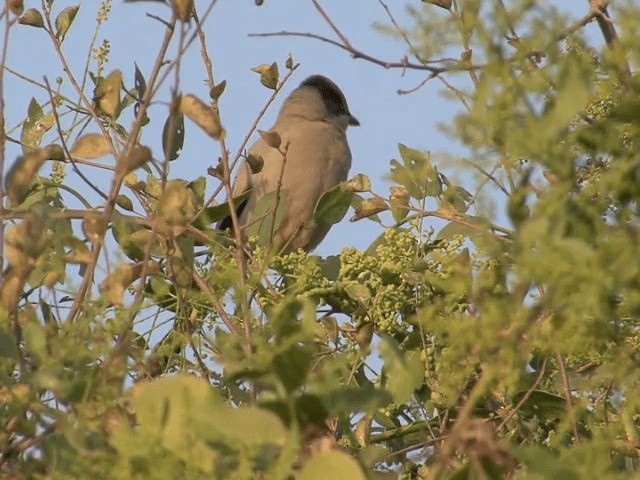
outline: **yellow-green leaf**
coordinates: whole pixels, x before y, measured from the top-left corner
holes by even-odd
[[[99,113],[108,115],[114,121],[119,115],[121,111],[121,103],[120,92],[122,85],[122,72],[119,70],[115,70],[101,81],[96,91],[94,102],[99,112]]]
[[[74,20],[76,16],[80,6],[72,6],[64,9],[57,17],[55,21],[56,29],[56,36],[60,41],[64,40],[65,36],[67,32]]]
[[[263,85],[268,88],[274,90],[277,88],[279,77],[279,73],[277,63],[273,62],[271,65],[265,64],[260,65],[251,69],[255,72],[260,74],[260,80]]]
[[[44,28],[44,22],[43,18],[41,14],[37,9],[31,8],[26,11],[20,18],[18,22],[23,25],[30,26],[38,28]]]
[[[367,480],[361,468],[354,458],[343,452],[335,450],[315,456],[305,464],[297,479],[302,480],[324,480],[328,479],[335,480]]]

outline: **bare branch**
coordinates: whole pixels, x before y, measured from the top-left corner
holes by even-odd
[[[418,64],[410,62],[405,57],[400,61],[388,61],[382,60],[367,54],[353,47],[350,43],[346,44],[341,43],[323,36],[311,33],[299,32],[282,31],[280,32],[256,33],[247,35],[250,37],[271,37],[288,36],[310,38],[318,40],[335,46],[350,53],[353,59],[363,59],[387,69],[397,68],[428,71],[437,74],[447,71],[448,69],[444,67],[437,67],[430,65]],[[470,66],[461,69],[457,66],[456,70],[467,70],[479,67]]]

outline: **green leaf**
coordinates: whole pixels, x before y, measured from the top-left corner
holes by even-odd
[[[442,183],[437,171],[432,165],[429,156],[417,150],[409,148],[402,144],[398,144],[399,150],[403,163],[401,164],[396,160],[391,160],[391,167],[390,178],[395,182],[405,187],[413,198],[420,200],[427,196],[438,196],[442,191]]]
[[[0,332],[0,358],[18,358],[18,350],[15,342],[13,337],[4,332]]]
[[[467,203],[474,197],[467,190],[459,186],[455,185],[450,185],[443,193],[443,201],[450,204],[454,207],[456,211],[463,213],[467,211]]]
[[[334,450],[314,457],[305,464],[297,479],[301,480],[367,480],[359,465],[352,457],[345,453]]]
[[[277,88],[279,78],[279,74],[278,67],[276,61],[270,65],[265,64],[257,66],[252,69],[254,72],[259,73],[261,77],[260,80],[263,85],[268,88],[274,90]]]
[[[198,228],[202,229],[210,225],[226,218],[230,215],[229,205],[226,202],[221,204],[203,209],[201,214],[194,220],[193,225]],[[252,190],[248,190],[238,197],[234,197],[234,205],[238,206],[248,199],[251,194]]]
[[[142,99],[145,95],[147,86],[146,85],[146,81],[141,71],[136,63],[134,63],[135,66],[134,85],[137,95],[136,95],[138,99]]]
[[[21,140],[23,152],[26,153],[33,151],[33,147],[38,147],[45,133],[50,130],[55,123],[54,113],[44,114],[42,108],[35,98],[32,98],[28,107],[27,117],[23,124],[21,132]]]
[[[274,371],[288,392],[292,392],[306,383],[307,375],[312,365],[313,357],[313,353],[309,347],[294,346],[286,351],[275,356],[273,360]]]
[[[44,28],[44,21],[41,13],[37,10],[33,8],[29,8],[20,18],[18,23],[24,25],[39,28]]]
[[[521,411],[530,415],[535,415],[541,418],[562,418],[566,410],[567,404],[564,397],[539,390],[534,390],[529,396],[522,406]],[[514,395],[512,400],[514,404],[518,404],[527,393],[527,391],[520,391]]]
[[[138,242],[131,238],[131,235],[138,230],[145,230],[140,227],[136,228],[122,215],[115,210],[112,217],[112,232],[115,240],[120,246],[125,254],[131,259],[141,261],[144,257],[144,251],[145,245]]]
[[[187,186],[194,194],[196,203],[200,208],[203,204],[206,191],[206,177],[201,176],[193,180],[188,183]]]
[[[324,258],[319,259],[319,265],[323,275],[329,280],[334,281],[338,278],[341,266],[340,256],[334,255]]]
[[[207,417],[206,423],[202,424],[207,428],[201,433],[212,440],[222,438],[234,444],[250,447],[256,447],[264,445],[284,445],[287,438],[287,432],[281,420],[273,413],[264,409],[253,407],[233,408],[226,406],[202,413]]]
[[[405,352],[401,349],[395,341],[388,336],[384,336],[379,347],[380,354],[384,361],[384,371],[387,381],[386,388],[392,396],[395,403],[402,403],[408,400],[416,389],[423,385],[425,369],[424,364],[420,357],[420,352],[412,350]]]
[[[363,303],[371,298],[372,295],[370,290],[366,285],[358,283],[353,283],[345,286],[344,289],[348,296],[359,303]]]
[[[72,6],[64,9],[57,17],[55,21],[56,29],[56,37],[61,41],[63,41],[65,37],[68,30],[72,24],[74,20],[79,9],[79,6]]]
[[[123,209],[127,211],[133,211],[134,209],[133,203],[131,199],[125,195],[123,194],[119,194],[116,199],[116,204]]]
[[[326,225],[332,225],[341,221],[346,214],[351,204],[353,197],[353,192],[345,190],[345,184],[344,182],[337,185],[327,192],[322,195],[315,206],[314,215],[314,220],[317,224]]]
[[[43,326],[39,323],[37,319],[29,319],[22,328],[22,332],[24,339],[27,351],[37,359],[41,361],[45,360],[48,356],[45,332]]]
[[[276,232],[284,216],[286,205],[287,191],[285,190],[271,192],[265,195],[257,201],[252,214],[253,223],[247,227],[246,232],[248,237],[257,237],[261,245],[265,245],[270,244],[272,234]]]

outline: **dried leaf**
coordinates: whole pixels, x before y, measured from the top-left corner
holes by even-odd
[[[285,67],[289,70],[293,70],[294,62],[292,57],[290,53],[285,63]]]
[[[223,80],[223,81],[212,87],[210,91],[210,96],[212,99],[217,101],[225,90],[226,88],[226,80]]]
[[[356,209],[356,214],[349,220],[352,222],[375,215],[390,208],[384,198],[377,196],[375,196],[367,199],[364,199]]]
[[[263,140],[269,146],[276,149],[280,147],[282,141],[280,135],[275,131],[267,131],[257,130]]]
[[[246,158],[247,163],[249,166],[252,174],[256,174],[261,172],[263,168],[264,164],[264,160],[261,156],[257,156],[250,154]]]
[[[72,156],[84,159],[96,159],[111,153],[111,143],[102,134],[94,133],[89,133],[78,138],[74,143],[70,151]]]
[[[24,1],[22,0],[8,0],[8,7],[11,12],[15,15],[21,15],[24,9]]]
[[[102,242],[106,229],[106,222],[104,217],[101,212],[95,211],[87,213],[82,222],[82,229],[84,234],[89,241],[94,244]]]
[[[450,11],[452,6],[452,0],[423,0],[424,3],[428,3],[442,8],[446,10]]]
[[[144,77],[137,64],[133,64],[135,65],[134,86],[137,93],[137,98],[142,99],[146,92],[146,81]]]
[[[174,12],[178,19],[183,22],[187,22],[190,20],[192,13],[194,0],[173,0],[173,6]]]
[[[46,159],[54,161],[66,161],[64,149],[60,145],[56,144],[52,144],[43,148],[44,154]]]
[[[351,179],[347,182],[346,191],[353,192],[367,192],[371,190],[371,182],[368,176],[363,174],[357,174]]]
[[[46,159],[45,151],[40,149],[19,157],[7,175],[7,194],[9,199],[14,205],[18,205],[24,201],[26,195],[33,182],[36,175]]]
[[[195,96],[190,94],[182,97],[180,104],[180,112],[184,114],[201,128],[211,137],[215,139],[219,139],[223,132],[218,113],[209,105],[203,102]]]
[[[186,182],[182,180],[173,180],[168,182],[158,201],[157,210],[158,215],[169,225],[185,225],[193,219],[198,209],[194,193],[191,189],[187,188]]]
[[[172,161],[178,158],[183,147],[185,135],[184,124],[184,117],[182,114],[170,115],[166,119],[163,129],[162,140],[163,150],[165,157]]]
[[[127,157],[121,160],[118,165],[118,169],[119,173],[127,174],[146,164],[152,157],[152,153],[150,147],[139,145],[133,148]]]
[[[130,284],[140,277],[143,271],[143,262],[120,265],[114,272],[110,274],[100,286],[100,292],[106,296],[110,303],[117,305],[122,304],[125,291]],[[160,270],[158,264],[150,260],[147,264],[147,274],[155,273]]]

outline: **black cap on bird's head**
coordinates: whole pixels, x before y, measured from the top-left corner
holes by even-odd
[[[325,105],[326,111],[333,115],[339,116],[343,115],[348,117],[348,125],[355,126],[360,126],[359,121],[350,113],[346,99],[339,87],[332,81],[326,77],[321,75],[312,75],[306,79],[301,83],[300,88],[305,87],[309,87],[317,89]]]

